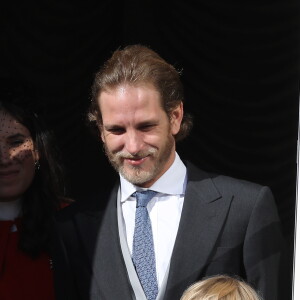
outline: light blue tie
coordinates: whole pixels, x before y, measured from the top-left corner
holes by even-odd
[[[156,272],[155,257],[152,232],[151,223],[147,209],[147,205],[157,192],[148,190],[146,191],[136,192],[132,195],[136,196],[137,202],[135,220],[135,227],[133,241],[133,248],[132,259],[136,269],[137,274],[139,278],[145,294],[147,299],[148,300],[155,300],[157,296],[158,292],[158,288]]]

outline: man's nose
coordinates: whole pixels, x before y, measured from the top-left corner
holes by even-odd
[[[143,145],[143,140],[141,134],[135,131],[131,131],[133,132],[128,132],[125,138],[125,147],[128,152],[129,153],[133,155],[137,153],[142,149]]]

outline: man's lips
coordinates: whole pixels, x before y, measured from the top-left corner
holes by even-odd
[[[148,156],[141,158],[124,158],[124,162],[125,161],[130,164],[136,166],[141,164],[146,160]]]

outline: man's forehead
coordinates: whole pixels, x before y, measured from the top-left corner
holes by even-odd
[[[123,102],[127,104],[128,102],[134,103],[142,101],[145,103],[153,103],[158,101],[158,103],[162,108],[161,98],[160,94],[155,87],[151,84],[143,84],[122,84],[112,88],[101,91],[98,97],[98,104],[100,111],[105,107],[100,107],[103,105],[112,104],[117,102],[121,103]],[[119,104],[122,105],[124,104]]]
[[[125,93],[128,89],[129,88],[137,89],[140,88],[145,88],[150,89],[159,93],[158,89],[150,82],[142,81],[140,82],[127,82],[121,83],[117,85],[111,86],[106,87],[101,90],[98,96],[98,100],[100,98],[103,93],[110,94],[112,94],[118,92],[121,94]]]

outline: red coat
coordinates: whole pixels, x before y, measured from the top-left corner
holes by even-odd
[[[17,220],[15,221],[0,221],[0,299],[3,300],[54,300],[54,292],[51,265],[49,256],[45,253],[41,254],[37,259],[32,259],[18,248],[19,235],[19,231],[12,232],[11,230],[12,226],[16,226],[17,229],[21,221]]]

